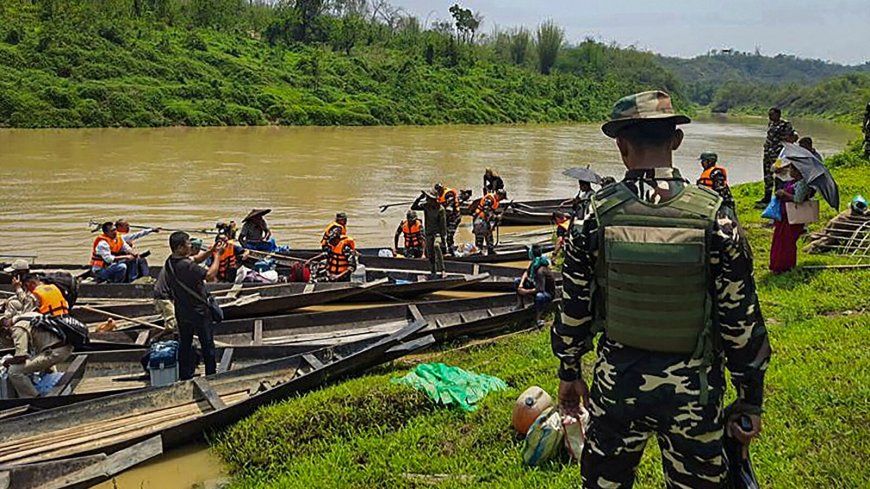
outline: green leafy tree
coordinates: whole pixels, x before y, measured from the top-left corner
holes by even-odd
[[[550,73],[556,62],[560,50],[564,42],[564,30],[556,24],[551,19],[538,26],[536,40],[536,46],[538,57],[539,72],[546,75]]]
[[[482,18],[479,14],[475,14],[471,9],[462,8],[459,4],[455,4],[448,9],[454,20],[456,30],[463,43],[473,43],[475,39],[475,35],[482,22]]]
[[[531,34],[526,28],[518,28],[509,34],[509,40],[510,60],[516,65],[521,66],[526,64],[531,44]]]

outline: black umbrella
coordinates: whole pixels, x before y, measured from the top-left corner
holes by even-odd
[[[801,174],[809,186],[817,190],[832,208],[839,209],[839,191],[838,186],[819,155],[797,145],[792,143],[785,143],[783,152],[781,156],[784,162],[792,164]]]
[[[600,184],[601,177],[596,173],[589,168],[581,168],[571,168],[564,171],[561,173],[564,175],[579,181],[583,181],[596,184]]]

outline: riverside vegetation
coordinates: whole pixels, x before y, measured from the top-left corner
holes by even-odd
[[[612,101],[623,94],[658,86],[654,81],[668,77],[661,66],[645,67],[658,75],[631,78],[615,70],[581,74],[554,68],[565,42],[562,29],[550,21],[541,24],[534,33],[523,29],[481,35],[481,16],[457,5],[442,14],[448,17],[424,27],[419,20],[379,0],[252,2],[237,0],[6,0],[0,3],[0,127],[68,127],[201,125],[353,125],[594,121],[608,115]]]
[[[787,115],[815,115],[855,124],[870,91],[869,65],[846,66],[785,56],[719,52],[684,60],[588,40],[570,46],[559,26],[548,20],[532,30],[522,27],[483,31],[484,16],[457,4],[431,21],[418,19],[381,0],[5,0],[0,3],[0,127],[141,127],[177,125],[366,125],[596,121],[608,116],[612,101],[625,94],[650,89],[669,91],[683,111],[705,106],[715,111],[753,112],[771,105],[783,106]]]
[[[554,465],[533,469],[521,465],[520,443],[515,440],[509,419],[515,398],[528,386],[536,383],[555,395],[557,362],[550,351],[548,330],[523,333],[466,348],[424,354],[414,359],[397,362],[355,379],[259,410],[256,414],[212,438],[212,446],[227,464],[233,476],[231,487],[420,487],[436,483],[444,487],[511,487],[574,488],[579,482],[579,467]],[[753,461],[763,487],[863,487],[867,481],[866,465],[860,454],[870,451],[870,428],[865,417],[870,405],[870,357],[866,349],[870,280],[870,270],[840,271],[813,271],[798,269],[775,277],[766,270],[772,230],[761,226],[760,212],[751,207],[763,192],[760,182],[734,187],[739,213],[755,255],[756,279],[774,353],[766,379],[764,433],[752,447]],[[414,391],[391,384],[389,379],[403,375],[418,361],[441,361],[474,371],[499,376],[511,385],[508,391],[489,395],[474,414],[436,407]],[[828,160],[844,197],[870,193],[870,164],[853,145],[847,151]],[[654,442],[639,467],[638,488],[664,486]],[[800,254],[799,264],[842,264],[836,257]],[[589,379],[593,355],[587,355],[584,367]],[[835,215],[831,209],[824,210],[823,221]]]

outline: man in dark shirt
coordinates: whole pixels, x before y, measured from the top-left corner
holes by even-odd
[[[502,178],[490,168],[486,168],[485,173],[483,179],[483,195],[490,193],[495,193],[499,190],[504,190],[504,183]]]
[[[173,299],[179,334],[179,376],[183,380],[192,378],[195,370],[193,344],[193,336],[195,332],[201,345],[206,376],[216,372],[216,355],[213,334],[213,323],[205,285],[205,281],[215,281],[218,272],[219,258],[223,251],[222,242],[218,242],[209,249],[193,256],[193,247],[188,234],[180,231],[171,234],[169,241],[172,254],[167,260],[160,275],[166,275],[166,280]],[[207,270],[198,265],[210,257],[214,258],[211,265]]]
[[[446,243],[447,227],[446,212],[443,206],[438,203],[437,197],[424,191],[418,197],[412,205],[411,209],[417,211],[422,211],[424,214],[424,224],[426,247],[426,254],[430,264],[431,275],[434,276],[439,273],[444,275],[444,263],[442,251],[442,247]],[[440,235],[440,242],[437,241]]]

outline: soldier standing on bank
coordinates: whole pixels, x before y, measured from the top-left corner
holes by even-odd
[[[774,183],[773,166],[782,150],[784,142],[795,134],[794,128],[790,122],[782,119],[782,114],[780,108],[774,107],[769,110],[769,118],[767,134],[763,149],[764,198],[756,202],[756,207],[762,209],[768,205],[772,197],[774,189]]]
[[[566,412],[576,412],[582,402],[592,414],[580,467],[585,488],[631,488],[647,440],[655,435],[661,451],[667,487],[718,488],[724,480],[723,439],[726,430],[746,446],[760,432],[764,374],[770,357],[770,347],[755,288],[751,252],[733,212],[715,192],[690,185],[672,165],[673,152],[681,145],[683,133],[676,125],[690,123],[689,117],[674,114],[669,95],[655,90],[626,97],[615,103],[612,120],[601,129],[615,140],[627,170],[624,181],[606,187],[595,194],[583,220],[578,219],[570,232],[563,272],[563,310],[552,328],[553,351],[560,361],[559,403]],[[590,390],[581,373],[581,357],[592,349],[594,336],[603,331]],[[722,405],[725,386],[724,366],[728,368],[738,396],[726,420]],[[734,421],[745,414],[752,422],[752,431],[742,431]]]
[[[866,107],[865,112],[863,124],[864,144],[864,153],[866,157],[870,157],[870,103],[868,103]]]

